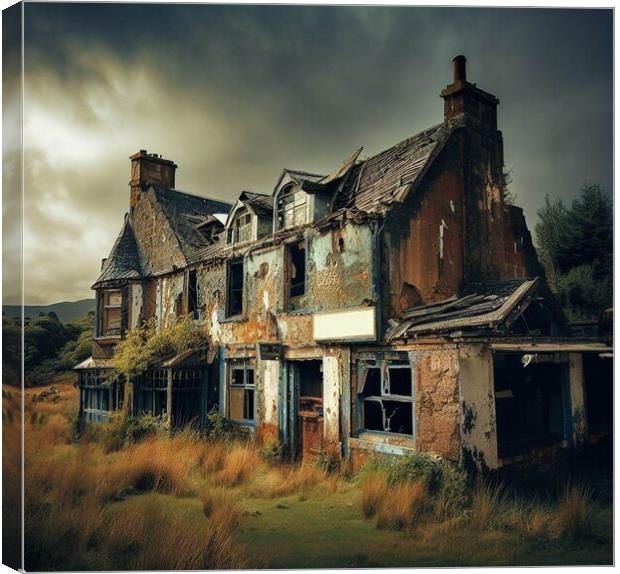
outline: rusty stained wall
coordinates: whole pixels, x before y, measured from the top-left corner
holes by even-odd
[[[253,344],[258,341],[279,342],[294,347],[313,345],[312,313],[362,305],[374,299],[373,266],[371,259],[373,231],[369,225],[350,224],[342,228],[330,229],[321,233],[306,229],[307,247],[306,295],[299,311],[290,312],[286,309],[287,293],[287,245],[277,245],[244,255],[244,312],[242,317],[230,318],[225,317],[226,289],[226,262],[198,269],[197,274],[199,317],[205,321],[209,335],[213,340],[225,345]]]
[[[479,344],[462,345],[459,349],[459,370],[461,439],[462,443],[461,458],[464,467],[468,469],[496,469],[499,465],[498,454],[492,353],[488,346]]]
[[[387,252],[384,257],[389,275],[390,295],[387,317],[392,317],[413,306],[423,303],[429,303],[450,297],[458,291],[463,273],[463,184],[458,159],[458,149],[450,144],[442,153],[427,176],[424,186],[408,197],[400,209],[396,209],[387,219],[385,229]]]
[[[461,148],[464,182],[465,217],[464,228],[464,276],[466,281],[472,283],[503,278],[504,239],[503,218],[504,213],[503,188],[503,142],[501,133],[491,125],[484,124],[461,129],[457,135],[457,141],[461,141]]]
[[[341,425],[346,421],[341,421],[341,402],[345,386],[350,384],[351,375],[350,371],[351,359],[350,349],[346,347],[334,347],[325,347],[323,359],[323,398],[324,420],[324,448],[332,453],[341,442]]]
[[[504,205],[504,212],[503,226],[504,234],[504,247],[503,270],[502,279],[534,277],[541,274],[542,269],[532,242],[531,234],[526,223],[522,208],[510,205]]]
[[[144,262],[143,274],[148,275],[163,273],[175,267],[182,268],[187,264],[180,249],[179,244],[174,233],[156,200],[154,192],[150,189],[146,191],[141,191],[131,214],[131,220],[136,236],[140,238],[140,245],[144,251],[140,254]],[[146,253],[157,254],[151,258],[146,258]]]
[[[459,462],[461,452],[459,394],[459,356],[456,347],[443,346],[416,352],[416,395],[415,399],[416,429],[416,450],[439,455],[449,460]]]
[[[319,233],[315,232],[308,240],[308,253],[306,299],[304,307],[310,311],[316,312],[346,308],[360,305],[375,298],[372,276],[375,266],[372,258],[374,233],[370,223],[359,225],[351,223],[343,227],[332,229],[327,232]]]

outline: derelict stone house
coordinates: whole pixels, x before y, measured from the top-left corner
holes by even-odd
[[[208,411],[216,405],[224,417],[262,437],[277,436],[293,455],[304,456],[324,448],[359,461],[372,452],[400,454],[418,451],[434,453],[464,464],[495,468],[536,452],[579,445],[590,437],[610,430],[611,361],[602,357],[612,348],[599,340],[566,338],[564,318],[547,289],[521,209],[503,202],[503,136],[497,128],[497,99],[466,80],[465,57],[454,58],[454,81],[443,90],[444,121],[365,160],[359,148],[328,175],[283,169],[270,195],[244,191],[233,205],[175,190],[175,163],[142,150],[131,157],[130,212],[93,288],[97,295],[96,330],[92,357],[78,366],[81,412],[84,421],[101,421],[125,400],[131,400],[130,411],[170,415],[173,427],[204,420]],[[154,316],[160,326],[188,313],[204,327],[210,345],[169,358],[125,384],[113,376],[111,361],[116,343],[140,321]]]

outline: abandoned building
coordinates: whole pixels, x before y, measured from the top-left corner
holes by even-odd
[[[213,406],[228,420],[261,437],[277,437],[293,456],[305,457],[326,449],[359,462],[371,453],[434,453],[452,461],[494,469],[526,457],[581,445],[611,433],[612,346],[593,337],[569,337],[565,321],[546,284],[521,209],[504,201],[503,140],[497,125],[498,99],[467,80],[465,57],[454,58],[454,81],[443,90],[444,120],[372,157],[364,158],[360,147],[328,175],[284,168],[270,194],[243,191],[233,205],[175,189],[175,163],[143,149],[131,157],[130,206],[119,235],[93,286],[97,297],[96,328],[92,357],[77,366],[82,420],[99,422],[124,403],[129,412],[167,415],[173,427],[204,421]],[[138,322],[154,317],[160,327],[187,313],[204,328],[209,346],[169,357],[126,383],[114,375],[112,360],[115,346]]]

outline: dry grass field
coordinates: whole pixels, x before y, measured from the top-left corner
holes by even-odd
[[[77,439],[73,432],[77,392],[70,383],[58,383],[58,394],[39,400],[41,388],[27,390],[25,409],[26,569],[31,570],[106,570],[422,566],[573,564],[612,564],[612,528],[611,483],[562,482],[542,496],[526,496],[511,487],[486,483],[466,485],[457,471],[443,476],[442,481],[406,479],[406,468],[387,469],[376,463],[353,475],[346,466],[327,472],[311,464],[300,465],[266,460],[255,445],[236,441],[212,441],[190,430],[172,437],[149,436],[128,444],[114,444],[95,429]],[[18,403],[15,389],[3,387],[4,442],[3,447],[4,478],[3,507],[7,521],[18,508]]]

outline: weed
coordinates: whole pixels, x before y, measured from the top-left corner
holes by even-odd
[[[414,526],[418,517],[421,513],[423,509],[426,489],[424,485],[421,481],[412,482],[406,481],[391,487],[381,501],[377,511],[377,528],[388,528],[396,530],[403,530]]]

